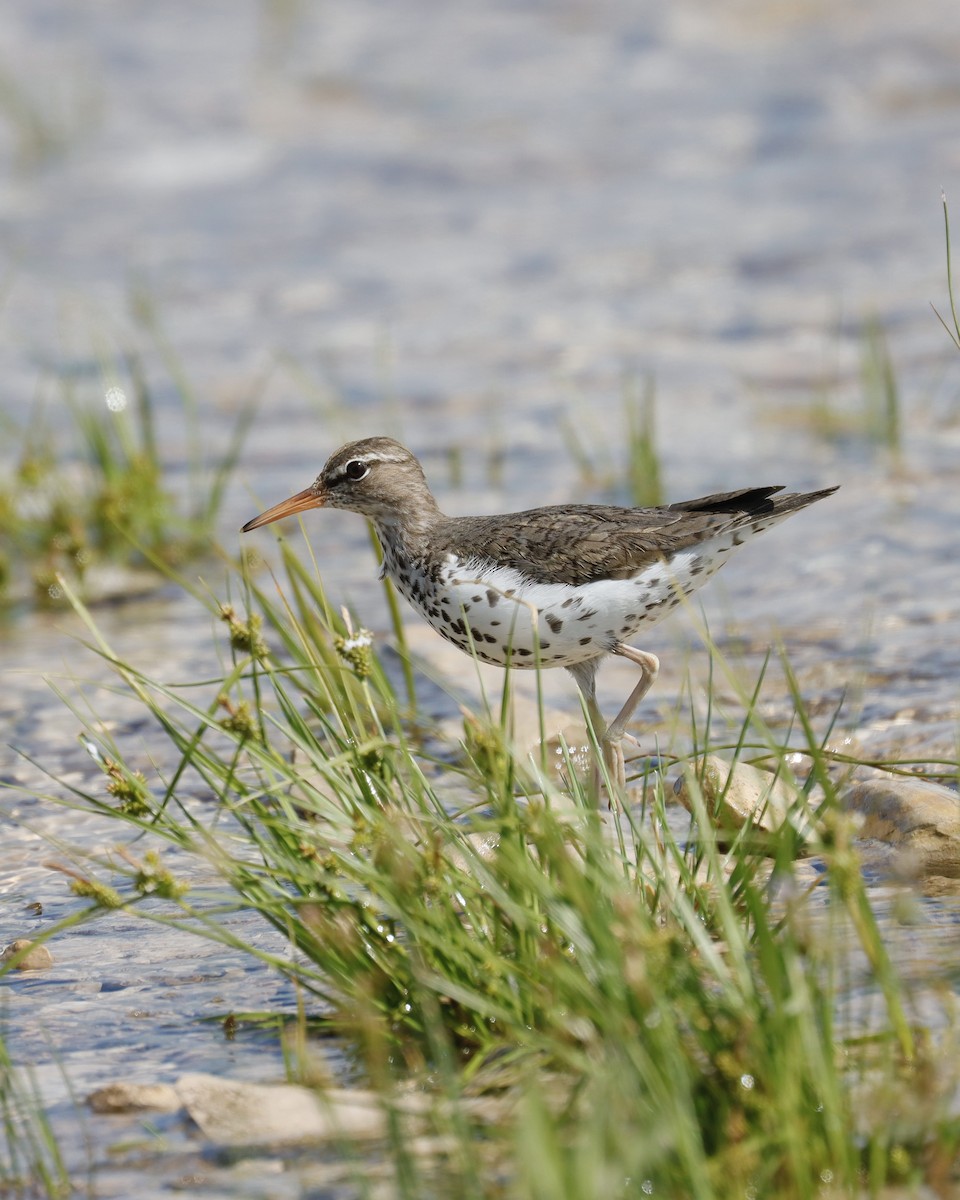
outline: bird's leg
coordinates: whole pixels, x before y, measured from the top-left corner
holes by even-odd
[[[596,658],[572,665],[568,669],[575,681],[581,694],[589,723],[598,744],[603,745],[604,718],[597,702],[595,685],[596,675],[600,659]],[[599,765],[595,760],[591,773],[590,793],[595,803],[599,801],[601,785],[601,776]]]
[[[617,788],[623,790],[626,786],[626,773],[622,741],[625,735],[627,726],[636,708],[657,679],[660,665],[657,656],[621,643],[613,652],[637,664],[641,671],[641,677],[617,715],[606,727],[602,735],[601,744],[604,762],[611,780],[615,779]]]
[[[574,678],[581,693],[593,733],[600,747],[609,780],[615,780],[618,787],[625,786],[625,765],[619,738],[609,741],[609,731],[596,699],[595,680],[600,658],[573,665],[567,669]],[[602,780],[602,775],[599,762],[595,762],[591,773],[590,792],[595,802],[599,802]]]
[[[574,678],[583,697],[588,716],[601,750],[603,762],[606,767],[609,779],[620,789],[626,786],[625,762],[621,743],[628,724],[637,706],[657,679],[660,664],[657,656],[620,643],[612,652],[635,663],[641,669],[641,677],[617,715],[610,723],[606,724],[596,699],[595,681],[600,658],[576,664],[568,668]],[[593,770],[592,794],[599,798],[601,775],[598,763]]]
[[[625,733],[626,727],[637,706],[647,693],[658,677],[660,666],[659,659],[651,653],[639,650],[625,644],[620,644],[614,649],[613,653],[630,660],[640,667],[642,677],[632,691],[618,714],[608,726],[603,739],[619,744]]]

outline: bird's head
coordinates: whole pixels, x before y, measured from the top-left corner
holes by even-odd
[[[263,512],[241,528],[245,532],[312,508],[329,507],[345,509],[362,514],[381,526],[401,521],[416,525],[436,514],[438,510],[417,458],[398,442],[386,437],[372,437],[346,444],[331,456],[311,486]]]

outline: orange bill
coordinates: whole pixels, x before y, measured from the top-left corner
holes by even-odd
[[[323,506],[325,502],[325,497],[323,493],[317,491],[314,487],[310,487],[273,506],[248,522],[243,526],[241,532],[246,532],[309,509]]]

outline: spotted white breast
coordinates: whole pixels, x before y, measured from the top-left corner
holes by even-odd
[[[401,563],[388,553],[383,568],[406,598],[442,636],[486,662],[517,667],[566,666],[598,657],[632,636],[641,625],[661,619],[717,571],[748,529],[736,541],[731,533],[674,554],[669,561],[653,562],[628,579],[604,579],[577,585],[538,582],[512,568],[497,566],[478,558],[462,560],[450,555],[435,578],[410,561]]]

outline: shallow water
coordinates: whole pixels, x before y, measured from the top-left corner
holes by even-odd
[[[767,481],[803,488],[842,482],[841,492],[751,545],[702,597],[713,635],[752,675],[774,636],[782,637],[810,701],[825,710],[847,696],[839,727],[871,755],[956,755],[960,653],[959,360],[928,306],[946,307],[940,186],[960,198],[956,10],[949,0],[733,2],[516,4],[241,3],[70,6],[61,0],[10,0],[0,32],[0,63],[22,100],[0,120],[0,233],[9,271],[0,327],[0,420],[21,423],[39,392],[56,428],[63,422],[59,374],[93,396],[100,388],[97,355],[137,338],[127,301],[132,282],[146,287],[199,398],[203,439],[216,446],[247,396],[261,393],[260,414],[226,504],[220,536],[232,551],[243,519],[307,484],[340,441],[381,431],[401,436],[417,451],[449,512],[486,512],[575,499],[624,499],[623,377],[656,379],[658,442],[669,499]],[[228,1044],[200,1015],[293,1004],[282,983],[222,951],[118,918],[58,938],[52,974],[4,980],[9,1044],[45,1060],[45,1037],[78,1095],[122,1071],[142,1079],[170,1078],[194,1064],[252,1078],[281,1073],[276,1047],[257,1037]],[[43,680],[100,678],[69,614],[17,613],[0,631],[2,740],[40,765],[0,750],[2,779],[32,789],[50,786],[40,771],[88,783],[97,772],[76,740],[78,723]],[[4,942],[74,910],[63,877],[44,868],[52,837],[85,849],[117,836],[93,819],[14,794],[3,846]],[[106,636],[147,672],[183,679],[212,666],[209,614],[167,587],[152,596],[99,611]],[[884,325],[899,384],[904,444],[898,463],[856,431],[828,441],[807,417],[817,396],[857,413],[865,318]],[[386,625],[363,525],[349,514],[314,513],[308,523],[327,587],[377,631]],[[664,679],[642,710],[650,724],[676,706],[687,667],[702,684],[706,666],[690,616],[677,615],[648,641],[664,658]],[[188,441],[158,352],[146,344],[146,365],[160,404],[163,445],[182,480]],[[143,755],[163,750],[127,703],[90,687],[90,703]],[[933,906],[929,940],[909,935],[910,955],[942,964],[949,909]],[[563,420],[572,421],[599,470],[584,479],[565,444]],[[614,665],[602,676],[603,704],[615,707],[630,677]],[[549,700],[576,713],[574,689],[561,672],[548,678]],[[44,1068],[43,1082],[74,1129],[59,1068]],[[219,567],[202,569],[214,592],[222,591]],[[769,712],[786,706],[774,685]]]

